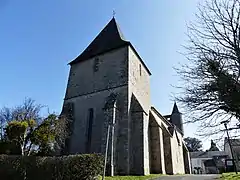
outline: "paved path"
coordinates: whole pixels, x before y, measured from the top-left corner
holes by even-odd
[[[156,180],[215,180],[219,179],[220,176],[218,175],[188,175],[182,176],[178,175],[180,176],[163,176],[159,178],[155,179]]]

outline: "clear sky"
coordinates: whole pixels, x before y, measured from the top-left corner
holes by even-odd
[[[151,82],[151,90],[152,103],[163,115],[171,113],[173,104],[172,95],[178,91],[173,86],[177,84],[179,79],[173,69],[173,67],[186,61],[184,57],[180,54],[187,38],[185,34],[187,31],[186,24],[190,21],[194,20],[194,15],[197,10],[197,0],[186,0],[182,1],[176,0],[103,0],[99,1],[95,0],[16,0],[0,0],[0,59],[1,63],[0,68],[0,80],[1,84],[0,93],[0,107],[5,106],[14,106],[21,103],[25,97],[29,97],[33,99],[38,103],[45,105],[49,108],[50,112],[60,112],[65,92],[69,70],[67,63],[76,58],[108,22],[112,17],[112,11],[115,10],[116,14],[116,18],[126,39],[130,40],[141,56],[152,73]],[[196,129],[195,125],[189,125],[185,127],[186,136],[194,136]],[[205,147],[209,147],[209,143],[204,143]]]

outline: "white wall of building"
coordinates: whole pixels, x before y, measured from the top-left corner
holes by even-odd
[[[193,175],[195,170],[196,173],[198,171],[194,168],[201,167],[202,169],[202,173],[205,174],[206,173],[204,164],[204,160],[205,161],[213,158],[191,158],[191,163],[192,171]]]

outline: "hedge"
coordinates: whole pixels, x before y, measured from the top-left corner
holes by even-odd
[[[83,155],[74,155],[59,157],[48,157],[26,156],[16,156],[0,155],[0,179],[3,180],[91,180],[96,178],[102,172],[103,164],[103,156],[96,154],[85,154]]]

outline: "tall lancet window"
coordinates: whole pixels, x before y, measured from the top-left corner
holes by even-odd
[[[88,120],[87,127],[86,142],[86,153],[90,153],[91,148],[92,132],[92,128],[94,115],[94,111],[93,108],[90,108],[88,111]]]
[[[139,69],[140,77],[142,74],[142,68],[140,63],[139,65]]]

